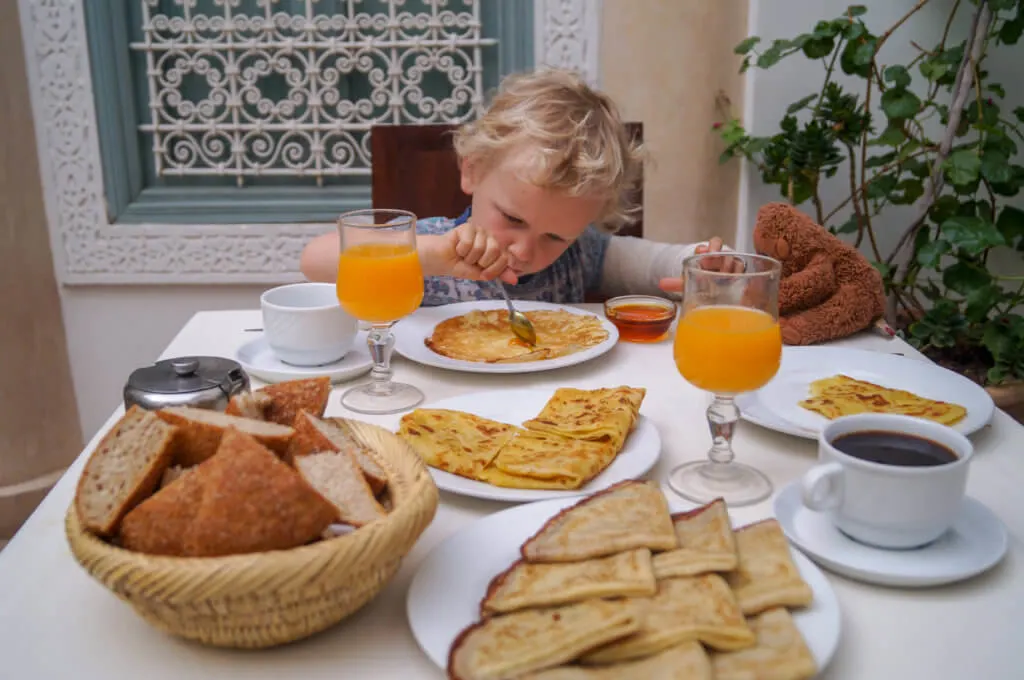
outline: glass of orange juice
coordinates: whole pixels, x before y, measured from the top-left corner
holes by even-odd
[[[707,419],[713,440],[707,460],[690,462],[677,467],[670,473],[669,484],[674,491],[692,501],[703,503],[722,497],[731,507],[752,504],[768,497],[772,491],[771,482],[762,472],[748,465],[735,462],[731,439],[740,414],[734,400],[737,395],[761,388],[775,376],[781,362],[782,344],[778,318],[778,292],[782,265],[774,259],[757,255],[716,253],[693,256],[684,260],[682,306],[674,343],[674,358],[680,374],[693,386],[712,393],[714,398],[707,410]]]
[[[340,249],[336,289],[340,306],[354,317],[371,325],[367,340],[373,362],[370,382],[350,389],[342,395],[341,404],[351,411],[368,414],[394,413],[410,409],[422,402],[424,395],[416,386],[393,381],[390,363],[394,342],[392,324],[419,308],[424,294],[423,275],[416,245],[416,216],[410,212],[398,210],[365,209],[344,213],[338,220]]]

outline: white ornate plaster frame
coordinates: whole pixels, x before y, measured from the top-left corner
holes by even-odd
[[[146,284],[275,283],[296,280],[299,252],[310,237],[331,228],[326,224],[259,224],[209,225],[153,224],[111,225],[107,219],[95,107],[93,102],[82,0],[18,0],[46,211],[57,278],[63,284]],[[535,0],[535,63],[577,68],[595,83],[598,77],[601,0]]]

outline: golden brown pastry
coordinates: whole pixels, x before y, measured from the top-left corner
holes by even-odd
[[[743,613],[749,616],[777,606],[800,607],[809,605],[813,599],[813,592],[802,578],[792,558],[788,542],[776,519],[768,519],[744,527],[736,531],[735,536],[739,561],[736,570],[726,574],[726,579],[735,593]]]
[[[689,512],[674,514],[672,517],[680,548],[659,554],[654,559],[654,567],[657,578],[695,575],[708,572],[727,572],[737,567],[738,560],[735,541],[726,505],[721,498]]]
[[[817,665],[790,613],[783,607],[771,609],[747,620],[757,639],[755,646],[740,651],[712,654],[712,660],[715,680],[805,680],[813,677],[817,672]]]

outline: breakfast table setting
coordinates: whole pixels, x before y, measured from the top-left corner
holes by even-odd
[[[355,224],[345,284],[294,284],[270,289],[250,310],[198,312],[183,326],[154,364],[125,377],[124,404],[116,409],[0,555],[0,636],[4,650],[0,678],[301,678],[646,677],[758,677],[994,679],[1024,677],[1018,611],[1024,604],[1024,429],[967,379],[935,365],[902,339],[870,329],[822,344],[779,347],[776,302],[778,269],[769,258],[743,255],[743,273],[689,271],[681,304],[652,299],[646,314],[633,315],[643,298],[574,305],[496,300],[417,308],[398,284],[380,299],[352,291],[375,278],[382,256],[394,281],[407,270],[402,242],[359,244]],[[296,604],[274,570],[255,571],[248,588],[322,613],[347,584],[325,572],[358,562],[361,548],[321,561],[332,546],[390,540],[383,527],[418,493],[416,525],[378,580],[345,614],[291,636],[246,639],[217,628],[219,616],[238,619],[248,597],[220,601],[206,583],[262,556],[217,552],[174,553],[128,528],[175,529],[155,513],[156,502],[215,468],[232,445],[256,460],[269,449],[266,474],[300,476],[331,503],[308,506],[337,516],[275,552],[310,556],[307,595],[323,584],[323,603]],[[533,610],[485,609],[514,569],[557,569],[591,560],[641,559],[660,598],[669,557],[682,558],[691,521],[721,513],[730,567],[669,575],[674,584],[709,578],[735,612],[743,643],[688,637],[636,654],[629,640],[658,638],[635,611],[613,613],[620,632],[580,619],[597,642],[571,652],[528,640],[552,653],[547,662],[486,675],[487,632]],[[217,430],[221,443],[191,469],[173,471],[169,452],[141,491],[104,530],[79,496],[110,491],[96,481],[120,467],[101,460],[131,436],[128,424],[174,434],[179,458],[186,432]],[[542,475],[505,452],[522,439],[542,447],[556,440],[581,459],[600,458],[577,477]],[[275,433],[292,430],[270,422],[278,392],[303,381],[323,380],[320,413],[290,412],[297,448],[275,448]],[[753,554],[776,537],[773,560],[795,588],[764,605],[749,604],[739,572],[758,579]],[[494,451],[483,464],[452,449],[432,428],[478,424]],[[760,632],[770,616],[784,619],[795,640],[786,649],[790,675],[767,675],[776,650]],[[355,520],[353,506],[337,500],[341,462],[354,469],[370,518]],[[614,658],[640,665],[651,651],[665,659],[655,676],[639,669],[589,676],[582,669]],[[553,604],[568,618],[631,599],[567,599]],[[864,393],[902,407],[901,413],[847,409]],[[186,599],[212,633],[192,630],[171,611]],[[342,438],[381,464],[381,486],[358,455],[348,459]],[[262,612],[253,626],[281,629],[289,615]],[[531,343],[508,324],[511,311],[533,323]],[[491,322],[516,339],[486,344],[481,329]],[[563,347],[546,345],[549,323],[575,339]],[[332,469],[325,477],[310,462],[326,447]],[[692,676],[680,672],[684,646],[696,661]],[[163,574],[138,591],[139,574],[153,568]],[[486,362],[466,357],[496,348],[506,354]],[[578,408],[612,414],[596,423],[578,415]],[[173,572],[174,560],[215,566]],[[575,435],[559,415],[577,413]],[[256,526],[232,526],[232,534],[259,533]],[[581,422],[608,436],[579,435]],[[555,613],[550,636],[566,635]],[[750,662],[765,675],[736,671]],[[761,657],[742,651],[756,640]],[[208,493],[193,512],[206,513]]]

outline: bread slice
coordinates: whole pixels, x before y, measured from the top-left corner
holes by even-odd
[[[100,536],[110,536],[115,534],[124,515],[151,494],[171,462],[175,447],[177,428],[163,421],[152,412],[133,405],[102,439],[87,461],[77,487],[75,497],[76,511],[84,529]]]
[[[216,455],[194,472],[203,485],[202,496],[184,540],[184,554],[191,556],[216,556],[288,549],[303,545],[317,538],[335,520],[336,510],[294,470],[252,437],[230,427],[224,434]],[[181,480],[167,488],[173,489]]]
[[[121,523],[120,538],[123,547],[133,551],[159,555],[181,556],[185,554],[185,539],[193,524],[202,496],[203,487],[202,483],[203,477],[199,472],[203,465],[185,469],[171,482],[129,512]]]
[[[296,417],[303,410],[317,417],[322,417],[326,409],[331,390],[330,378],[325,376],[311,378],[287,381],[266,386],[252,393],[237,395],[229,403],[226,413],[265,420],[291,427]]]
[[[298,456],[323,451],[343,451],[351,455],[362,472],[374,495],[379,494],[387,484],[387,475],[352,431],[343,418],[321,419],[305,411],[296,417],[294,427],[296,434],[289,448],[286,459],[292,461]]]
[[[698,642],[688,641],[659,653],[639,660],[598,667],[589,667],[574,665],[563,666],[523,676],[518,680],[715,680],[710,659],[704,649]],[[748,679],[761,677],[755,669],[750,676],[743,676]]]
[[[281,425],[248,418],[243,418],[216,411],[185,406],[165,407],[156,413],[161,419],[179,427],[179,434],[175,451],[174,463],[187,467],[203,462],[215,454],[227,429],[232,428],[254,437],[259,443],[277,453],[284,454],[294,432],[292,428]]]
[[[346,451],[325,451],[296,457],[293,463],[295,468],[303,478],[337,509],[337,520],[357,527],[365,525],[387,515],[386,510],[379,504],[353,458]]]

